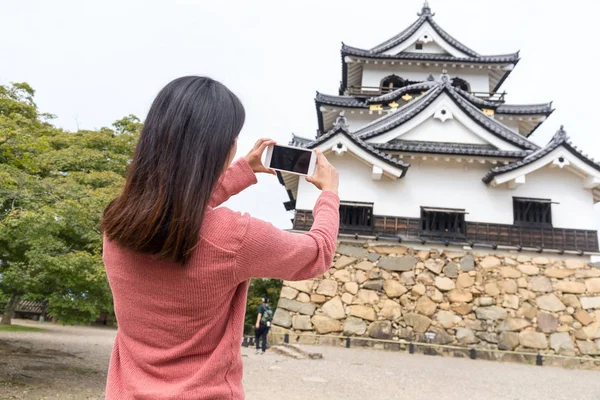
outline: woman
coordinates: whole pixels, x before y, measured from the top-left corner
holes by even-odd
[[[103,258],[114,298],[115,311],[119,327],[110,363],[106,392],[106,399],[243,399],[241,345],[246,299],[249,279],[256,277],[302,280],[318,276],[327,270],[335,252],[339,218],[338,174],[322,154],[318,154],[318,171],[307,180],[323,191],[314,207],[314,223],[310,232],[304,235],[292,234],[278,229],[267,223],[219,206],[229,198],[256,182],[255,172],[274,173],[262,165],[261,155],[272,140],[260,139],[248,155],[229,166],[236,152],[238,136],[244,123],[245,113],[239,99],[222,84],[205,77],[182,77],[171,82],[159,93],[150,110],[134,155],[123,192],[106,208],[103,223],[105,237]]]

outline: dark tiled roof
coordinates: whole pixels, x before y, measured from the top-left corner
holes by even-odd
[[[453,88],[462,96],[473,104],[479,107],[483,108],[496,109],[502,103],[486,100],[476,96],[468,92],[457,87]]]
[[[523,149],[530,150],[537,150],[539,147],[522,136],[493,119],[485,115],[482,111],[458,94],[451,85],[445,84],[446,90],[459,106],[464,111],[468,114],[477,122],[482,126],[497,136],[510,142]]]
[[[328,132],[315,140],[308,143],[298,144],[302,147],[312,149],[317,147],[331,138],[341,133],[352,142],[377,158],[395,167],[402,169],[402,173],[401,178],[405,175],[410,165],[381,151],[376,149],[371,145],[349,132],[347,124],[344,115],[339,116],[333,128]]]
[[[393,101],[402,97],[405,93],[414,91],[423,90],[428,90],[437,85],[435,81],[426,81],[422,82],[406,86],[385,94],[370,98],[367,101],[367,103],[374,104]]]
[[[499,106],[496,110],[497,113],[502,114],[527,115],[533,115],[537,114],[550,115],[554,111],[552,107],[552,102],[548,103],[539,104],[519,105],[513,105],[503,104]]]
[[[489,183],[498,175],[515,170],[530,164],[542,158],[556,149],[561,146],[565,147],[571,153],[586,163],[599,171],[600,171],[600,164],[596,162],[586,154],[580,151],[577,147],[573,145],[564,128],[561,126],[560,130],[556,133],[547,146],[537,151],[518,161],[505,166],[497,167],[490,170],[484,177],[483,182],[487,184]]]
[[[388,151],[402,151],[420,153],[458,155],[486,156],[493,157],[520,158],[526,157],[532,151],[512,151],[498,150],[492,146],[486,145],[461,144],[457,143],[430,142],[396,140],[382,144],[372,144],[375,148]]]
[[[433,20],[432,15],[427,17],[428,21],[439,35],[450,44],[462,52],[473,57],[479,57],[480,55],[460,42],[445,31]]]
[[[362,139],[367,139],[378,136],[391,130],[399,126],[408,121],[417,115],[433,102],[443,91],[443,87],[441,85],[437,85],[430,89],[423,95],[415,100],[408,103],[401,107],[396,111],[376,120],[353,133]]]
[[[353,133],[362,139],[367,139],[378,136],[395,128],[411,119],[432,103],[442,92],[448,93],[458,106],[474,120],[480,125],[493,134],[519,147],[524,150],[537,150],[539,147],[522,136],[506,127],[493,119],[485,115],[480,109],[476,107],[459,92],[449,82],[447,75],[442,77],[443,82],[439,82],[422,96],[415,100],[408,103],[396,111],[385,116],[365,126]]]
[[[341,106],[346,107],[368,107],[366,103],[354,97],[348,96],[340,96],[330,95],[324,94],[317,92],[315,100],[317,103],[324,104]]]
[[[494,64],[515,63],[519,61],[519,53],[506,54],[502,55],[494,55],[462,57],[457,57],[440,54],[418,53],[410,53],[404,52],[394,55],[374,53],[372,51],[353,47],[343,44],[342,47],[342,54],[374,59],[409,61],[435,61],[442,62],[488,64]]]
[[[407,28],[393,37],[378,45],[371,49],[370,52],[376,54],[384,52],[404,42],[412,36],[427,20],[427,18],[422,16]]]
[[[419,90],[428,90],[437,85],[437,82],[427,81],[407,86],[379,96],[369,98],[365,100],[349,96],[342,96],[328,95],[317,92],[315,101],[320,104],[336,105],[344,107],[367,108],[369,104],[376,104],[394,101],[398,99],[408,92]],[[474,105],[483,108],[495,109],[497,114],[528,115],[534,115],[538,114],[549,115],[555,110],[552,107],[553,102],[537,104],[511,105],[495,101],[490,101],[472,94],[457,87],[453,89]]]
[[[292,139],[289,143],[290,146],[303,147],[312,142],[314,140],[298,136],[292,134]]]
[[[471,57],[479,57],[479,54],[466,46],[450,35],[439,26],[433,19],[434,15],[426,4],[419,14],[419,19],[412,24],[406,29],[398,34],[370,50],[372,53],[382,53],[404,42],[408,39],[426,22],[430,24],[436,33],[442,37],[447,42],[455,48]]]

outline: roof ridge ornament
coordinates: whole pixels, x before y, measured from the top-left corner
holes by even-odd
[[[341,128],[347,131],[349,127],[349,126],[345,117],[345,113],[346,112],[342,111],[337,118],[335,124],[336,127]]]
[[[564,125],[561,125],[559,130],[556,133],[553,138],[553,141],[558,141],[565,140],[568,138],[568,134],[567,133],[564,129]]]
[[[440,81],[443,83],[449,83],[450,81],[449,75],[448,74],[446,69],[442,70],[442,74],[440,76]]]
[[[432,12],[430,7],[429,5],[429,1],[427,0],[425,0],[422,8],[421,12],[420,12],[416,14],[420,17],[427,16],[433,16],[436,14]]]

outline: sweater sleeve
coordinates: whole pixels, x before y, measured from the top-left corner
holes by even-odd
[[[327,271],[333,260],[336,248],[339,225],[339,196],[332,192],[323,192],[316,203],[313,211],[314,222],[310,231],[305,234],[296,234],[284,231],[275,227],[271,224],[260,220],[248,217],[247,227],[237,254],[236,277],[240,282],[252,278],[275,278],[294,281],[312,278],[320,275]]]
[[[219,180],[212,194],[209,204],[210,207],[217,207],[226,201],[231,197],[239,193],[243,190],[257,182],[256,175],[248,163],[244,158],[240,158],[230,166]]]

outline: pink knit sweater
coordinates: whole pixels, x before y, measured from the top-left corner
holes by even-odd
[[[106,399],[243,399],[241,345],[247,293],[250,278],[258,277],[300,280],[312,278],[322,274],[329,268],[335,252],[339,220],[339,197],[331,192],[323,192],[314,207],[314,223],[310,232],[302,235],[285,232],[267,223],[222,207],[207,210],[197,247],[189,264],[183,267],[129,251],[105,238],[103,257],[114,299],[115,312],[119,326],[110,362],[106,391]],[[242,159],[233,164],[226,172],[217,187],[210,206],[214,208],[257,181],[247,162]]]

